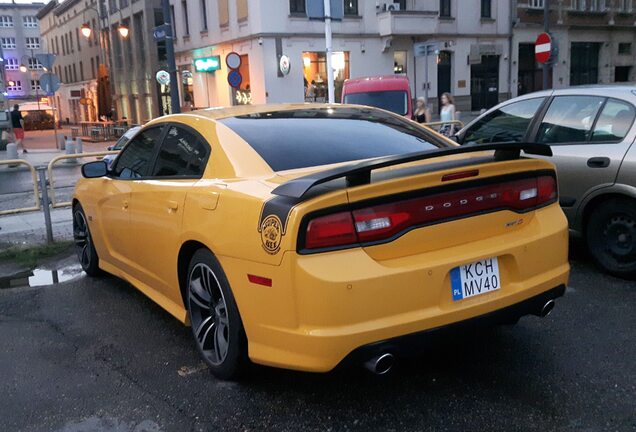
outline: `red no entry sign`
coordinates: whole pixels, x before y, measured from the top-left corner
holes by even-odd
[[[535,57],[537,62],[542,63],[546,63],[550,59],[552,52],[552,40],[549,34],[544,32],[539,35],[536,40],[535,45]]]

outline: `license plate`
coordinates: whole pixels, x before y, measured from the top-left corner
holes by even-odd
[[[450,273],[451,281],[452,298],[456,301],[494,291],[499,289],[501,285],[497,256],[481,260],[453,268]]]

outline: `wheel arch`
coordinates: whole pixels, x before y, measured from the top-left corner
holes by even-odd
[[[177,265],[178,279],[180,292],[184,308],[187,310],[187,303],[186,292],[188,267],[192,258],[197,250],[202,249],[208,249],[214,256],[214,252],[208,246],[201,242],[196,240],[186,240],[181,246],[178,254]],[[189,323],[189,318],[187,320]]]
[[[614,190],[595,196],[586,202],[581,213],[580,222],[581,233],[585,235],[590,216],[597,207],[603,203],[613,199],[624,199],[636,202],[636,196],[633,195],[624,191],[618,191]]]

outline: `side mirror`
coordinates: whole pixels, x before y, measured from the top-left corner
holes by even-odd
[[[96,161],[90,162],[82,165],[81,170],[83,177],[88,178],[97,178],[106,176],[108,174],[108,170],[107,165],[105,161]]]

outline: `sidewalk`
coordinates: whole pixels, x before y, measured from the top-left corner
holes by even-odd
[[[56,143],[61,137],[66,136],[70,139],[71,135],[71,130],[68,128],[57,129],[57,139],[53,130],[31,131],[26,131],[23,143],[28,152],[41,150],[50,151],[59,151]],[[115,141],[109,141],[91,142],[83,141],[84,152],[93,151],[101,151],[106,150],[108,146],[114,144]]]
[[[46,242],[46,231],[43,211],[32,212],[13,215],[0,216],[0,250],[10,245],[32,246],[33,245],[42,244]],[[54,241],[65,240],[70,240],[73,238],[72,231],[72,217],[71,208],[51,209],[51,215]]]

